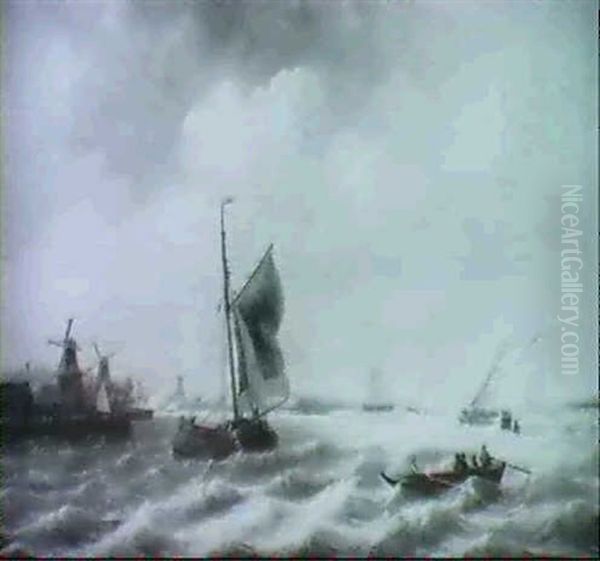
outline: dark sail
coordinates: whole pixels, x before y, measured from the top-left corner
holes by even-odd
[[[246,284],[235,299],[233,306],[238,367],[238,391],[243,403],[254,412],[263,413],[281,404],[287,399],[289,391],[283,355],[276,336],[283,316],[284,306],[283,290],[273,257],[271,245]]]

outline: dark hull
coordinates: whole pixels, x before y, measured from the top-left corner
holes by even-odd
[[[241,449],[246,452],[260,452],[272,450],[278,446],[278,437],[276,432],[264,421],[258,421],[241,419],[238,423],[235,429],[235,434]]]
[[[232,430],[226,425],[218,425],[216,426],[199,426],[180,428],[174,439],[172,451],[175,456],[182,458],[213,459],[217,460],[226,458],[232,454],[237,450],[237,444]]]
[[[362,409],[367,412],[386,412],[394,410],[394,404],[363,404]]]
[[[482,479],[496,484],[500,483],[506,466],[506,462],[501,462],[488,469],[470,469],[464,472],[456,472],[452,471],[427,473],[417,472],[406,475],[398,480],[394,480],[383,473],[381,475],[386,482],[392,486],[400,484],[403,490],[412,493],[420,495],[435,495],[442,493],[462,484],[470,477],[478,477]]]
[[[497,411],[484,409],[465,409],[460,413],[459,419],[462,424],[473,425],[490,425],[494,424],[500,415]]]
[[[278,434],[263,420],[240,419],[235,422],[230,422],[214,426],[201,425],[197,426],[184,425],[180,427],[173,441],[173,454],[178,457],[186,458],[209,459],[221,460],[226,458],[238,450],[248,453],[258,453],[272,450],[278,446]]]
[[[153,413],[154,413],[152,409],[135,408],[127,412],[127,415],[130,420],[135,421],[149,420],[153,419]]]
[[[68,440],[82,440],[92,437],[102,437],[112,439],[120,439],[129,437],[131,432],[131,421],[125,416],[115,416],[105,417],[96,415],[53,419],[33,419],[29,423],[18,425],[2,424],[2,433],[7,442],[14,442],[28,439],[46,437]]]

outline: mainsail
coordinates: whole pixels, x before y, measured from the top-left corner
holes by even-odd
[[[96,399],[96,408],[98,412],[103,413],[107,413],[107,414],[111,412],[110,404],[106,388],[105,383],[101,382]]]
[[[237,357],[238,390],[240,406],[256,415],[262,415],[284,403],[289,398],[289,383],[285,373],[285,365],[283,355],[277,339],[277,335],[284,311],[284,303],[283,292],[278,272],[273,259],[273,246],[271,245],[247,282],[235,299],[232,306]]]

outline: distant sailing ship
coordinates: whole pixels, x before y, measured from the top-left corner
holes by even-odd
[[[394,404],[391,402],[385,399],[385,390],[383,386],[382,373],[380,369],[373,369],[370,375],[368,395],[362,407],[364,411],[373,412],[384,412],[394,410]]]
[[[101,353],[100,349],[97,343],[93,344],[98,360],[98,365],[96,381],[96,396],[97,410],[99,401],[104,404],[104,394],[106,395],[109,411],[127,415],[132,421],[149,420],[153,418],[153,410],[148,408],[141,407],[139,401],[134,393],[134,383],[128,378],[124,384],[113,383],[110,372],[110,360],[116,353],[106,354]],[[102,405],[103,410],[107,408]]]
[[[462,409],[459,416],[459,420],[462,424],[477,425],[490,425],[495,423],[501,415],[499,411],[485,406],[483,404],[491,383],[495,376],[500,370],[500,365],[502,360],[505,356],[509,349],[509,343],[505,342],[498,348],[491,365],[485,378],[476,394],[467,407]]]
[[[180,456],[212,458],[224,458],[239,449],[250,452],[271,450],[278,445],[278,435],[266,420],[266,415],[286,402],[289,397],[289,383],[285,373],[284,358],[277,339],[277,333],[283,316],[284,304],[283,292],[278,272],[273,259],[273,244],[269,247],[243,287],[232,299],[230,292],[230,274],[228,269],[225,226],[224,222],[225,206],[233,200],[227,199],[221,203],[221,245],[224,293],[224,311],[226,323],[232,418],[218,425],[195,424],[194,419],[182,419],[173,443],[173,453]]]

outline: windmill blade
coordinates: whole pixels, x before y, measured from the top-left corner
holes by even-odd
[[[64,343],[49,339],[47,342],[48,342],[48,344],[57,346],[62,348],[64,345]]]
[[[99,348],[96,342],[94,342],[93,345],[94,349],[99,360],[100,358],[101,360],[102,356],[100,352]]]
[[[64,339],[66,340],[67,339],[70,337],[71,330],[73,322],[74,321],[73,318],[69,318],[67,325],[67,326]]]

